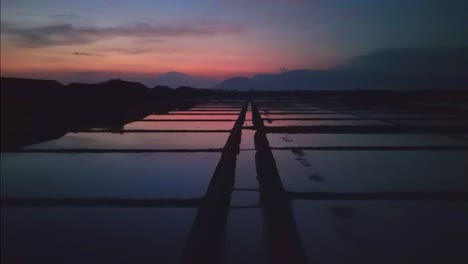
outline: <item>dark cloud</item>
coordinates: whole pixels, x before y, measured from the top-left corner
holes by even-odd
[[[468,72],[468,46],[452,48],[437,47],[421,48],[384,49],[364,55],[355,57],[348,63],[337,68],[343,70],[373,71],[384,72],[445,72]]]
[[[302,4],[310,1],[304,0],[287,0],[288,3],[297,4]]]
[[[79,19],[84,18],[80,15],[72,14],[52,14],[54,15],[49,15],[47,16],[51,18],[64,19],[69,19],[67,20],[74,19]]]
[[[83,16],[75,14],[68,13],[54,14],[44,14],[29,12],[16,12],[17,15],[22,16],[30,16],[46,18],[63,19],[71,20],[72,19],[79,19],[83,18]]]
[[[89,53],[81,52],[74,52],[73,55],[82,56],[101,56],[101,55]]]
[[[274,1],[268,0],[254,0],[256,1],[248,0],[226,0],[226,2],[238,4],[240,3],[243,4],[262,3],[264,4],[267,3],[276,2],[290,4],[297,4],[312,3],[320,1],[318,0],[278,0]]]
[[[105,52],[113,52],[123,54],[131,55],[135,55],[147,53],[155,51],[155,49],[149,48],[109,48],[111,49],[102,50]]]
[[[208,36],[220,34],[238,34],[244,31],[242,27],[218,22],[186,25],[153,25],[146,23],[134,23],[131,25],[112,27],[77,27],[70,24],[60,24],[36,27],[19,27],[8,23],[2,22],[1,32],[6,35],[12,37],[16,44],[20,46],[29,48],[51,46],[81,44],[91,43],[100,40],[104,40],[116,37],[127,37],[145,39],[153,39],[173,37],[192,36]]]

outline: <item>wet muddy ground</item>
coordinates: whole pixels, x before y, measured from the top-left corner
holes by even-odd
[[[195,107],[162,114],[151,114],[117,128],[96,128],[70,132],[61,137],[1,153],[1,256],[5,263],[173,263],[466,263],[468,238],[468,119],[455,115],[438,115],[362,105],[348,105],[328,100],[287,100],[255,99],[251,100],[217,100],[194,102]]]

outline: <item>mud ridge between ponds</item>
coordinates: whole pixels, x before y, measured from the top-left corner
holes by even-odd
[[[224,254],[225,232],[228,214],[230,209],[230,200],[234,185],[236,162],[237,155],[240,149],[242,130],[248,106],[247,100],[242,109],[226,143],[221,156],[207,190],[198,208],[197,214],[186,242],[179,263],[224,263]]]

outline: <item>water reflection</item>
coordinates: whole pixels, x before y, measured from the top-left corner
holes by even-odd
[[[122,208],[107,208],[26,208],[17,209],[11,208],[2,208],[1,221],[1,231],[2,263],[156,263],[176,263],[183,246],[180,242],[185,240],[195,217],[196,209],[161,208],[154,209]]]
[[[466,242],[468,238],[468,226],[464,223],[468,216],[468,206],[464,203],[424,202],[362,202],[344,201],[340,202],[328,201],[294,201],[292,206],[297,225],[305,246],[307,255],[317,263],[464,263],[468,255],[465,249]]]
[[[87,149],[195,149],[222,148],[227,140],[229,133],[125,133],[121,134],[113,133],[69,133],[58,139],[28,146],[24,149],[68,149],[72,148]]]
[[[278,169],[285,187],[289,191],[305,192],[316,191],[318,187],[316,182],[320,182],[320,192],[370,192],[401,191],[405,192],[420,191],[444,191],[453,192],[457,191],[464,192],[468,191],[468,168],[466,161],[467,152],[451,151],[372,151],[302,151],[299,162],[303,164],[305,158],[310,166],[298,166],[298,154],[283,150],[273,151]]]
[[[289,113],[287,114],[271,114],[265,115],[267,114],[261,114],[262,118],[269,119],[277,119],[296,118],[356,118],[356,116],[352,115],[336,113],[338,114],[316,114],[318,113],[302,114]]]
[[[271,120],[264,125],[273,127],[286,126],[310,126],[329,125],[334,126],[351,125],[355,126],[366,125],[387,125],[389,124],[381,121],[373,120],[315,120],[311,121],[307,120]]]
[[[28,198],[139,198],[143,199],[166,198],[197,198],[203,196],[221,154],[217,153],[180,153],[122,154],[118,153],[96,154],[47,154],[24,153],[20,154],[1,154],[1,197]]]
[[[239,155],[236,144],[226,147],[227,158],[220,158],[222,153],[145,153],[67,154],[1,153],[1,197],[55,198],[70,197],[83,199],[102,198],[200,198],[199,209],[127,208],[2,208],[2,251],[7,251],[6,261],[60,263],[106,262],[144,263],[148,262],[175,263],[182,254],[183,243],[192,246],[187,263],[194,256],[204,258],[210,254],[223,257],[226,263],[271,263],[270,256],[280,256],[285,252],[304,260],[303,249],[312,263],[390,263],[451,260],[451,256],[466,257],[462,245],[468,238],[463,220],[468,217],[466,203],[404,202],[302,201],[293,192],[463,191],[468,192],[466,151],[391,151],[313,151],[296,148],[305,146],[460,145],[463,141],[435,135],[281,134],[256,135],[257,146],[257,150],[242,150],[255,148],[254,130],[243,129]],[[185,151],[225,147],[229,133],[146,133],[68,133],[64,137],[24,148],[24,150],[45,149],[99,149],[116,150],[149,149]],[[127,124],[123,128],[140,130],[231,129],[235,121],[202,121],[229,119],[236,120],[239,109],[222,108],[233,104],[207,104],[185,111],[176,111],[177,115],[149,115],[144,119],[165,121],[137,121]],[[320,110],[309,114],[293,114],[304,110],[275,109],[262,116],[285,118],[357,118],[355,116]],[[267,126],[302,125],[382,124],[378,121],[337,121],[271,120]],[[296,147],[288,150],[270,150],[266,138],[272,147]],[[283,105],[304,107],[308,104],[290,102]],[[272,251],[266,251],[266,245],[274,246]],[[243,126],[253,126],[252,122],[245,122]],[[246,119],[253,119],[250,110]],[[204,254],[196,254],[201,247]]]
[[[226,264],[250,263],[255,264],[270,263],[268,260],[265,237],[266,235],[263,228],[263,222],[261,210],[258,208],[252,208],[250,209],[241,209],[231,210],[229,214],[229,220],[226,229]]]
[[[152,122],[146,122],[138,121],[127,124],[122,128],[125,130],[228,130],[232,129],[234,125],[234,121],[230,122],[205,122],[201,121],[195,122],[160,122],[156,121]]]
[[[149,115],[144,118],[144,120],[209,120],[228,119],[233,121],[237,120],[238,115],[231,115]]]
[[[467,126],[468,124],[468,120],[408,120],[394,120],[397,122],[401,124],[415,126]]]
[[[169,114],[173,114],[182,115],[186,114],[193,115],[234,115],[239,114],[240,110],[231,110],[229,111],[173,111],[169,112]]]
[[[452,138],[428,134],[268,134],[267,136],[271,147],[295,147],[318,146],[423,146],[446,145],[467,145],[467,141]]]

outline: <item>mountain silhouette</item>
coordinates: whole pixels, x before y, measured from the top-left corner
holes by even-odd
[[[160,75],[155,78],[152,82],[156,85],[161,86],[168,86],[174,88],[182,86],[186,86],[202,88],[208,88],[212,87],[218,83],[220,83],[217,80],[205,77],[199,77],[193,76],[183,73],[172,71]]]
[[[468,72],[468,46],[463,46],[459,47],[454,47],[450,48],[446,47],[405,48],[382,49],[366,54],[355,57],[343,65],[338,66],[335,70],[379,71],[377,72],[402,72],[425,73],[446,73],[453,72],[464,73]]]
[[[468,47],[464,47],[448,48],[440,47],[384,49],[358,56],[332,70],[296,70],[283,72],[279,74],[260,74],[250,78],[236,77],[227,79],[215,87],[219,89],[236,90],[344,90],[360,89],[365,90],[384,89],[409,90],[420,89],[468,89]]]
[[[246,91],[251,89],[258,90],[358,90],[391,89],[400,90],[423,89],[468,89],[468,77],[461,73],[454,73],[450,72],[444,73],[383,72],[348,71],[295,70],[279,74],[264,74],[255,76],[251,78],[235,77],[227,79],[213,88],[217,89]]]

